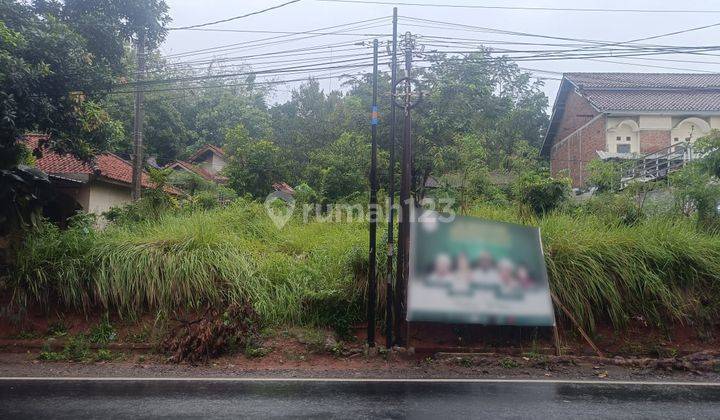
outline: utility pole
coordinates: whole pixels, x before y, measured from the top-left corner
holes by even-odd
[[[136,53],[137,53],[137,71],[135,85],[134,112],[133,135],[133,150],[132,173],[132,197],[133,201],[140,200],[142,188],[141,184],[143,168],[143,127],[144,109],[143,105],[144,99],[144,86],[142,83],[145,77],[145,65],[146,61],[145,46],[145,32],[142,30],[138,37]]]
[[[405,54],[405,77],[397,83],[404,83],[403,102],[395,101],[395,105],[404,108],[404,122],[403,143],[401,165],[402,169],[400,199],[401,203],[397,264],[395,295],[395,333],[397,345],[404,346],[407,342],[407,323],[406,319],[407,303],[407,286],[409,274],[409,248],[411,200],[410,195],[412,176],[412,153],[411,120],[410,110],[418,104],[421,98],[421,93],[418,83],[411,78],[412,58],[414,42],[411,32],[406,32],[403,43]],[[413,93],[413,84],[415,84],[415,91]],[[413,96],[417,97],[413,101]]]
[[[394,246],[394,206],[395,184],[394,178],[395,164],[396,128],[396,108],[394,104],[396,92],[397,72],[397,7],[393,7],[393,25],[391,69],[390,123],[389,162],[389,183],[388,187],[389,205],[388,218],[386,276],[386,324],[385,328],[386,342],[386,348],[391,348],[393,341],[392,327],[393,323],[393,268]]]
[[[375,324],[377,297],[376,254],[377,210],[377,132],[378,118],[377,95],[378,73],[378,40],[374,38],[373,45],[373,83],[372,104],[371,127],[371,156],[370,179],[370,197],[369,214],[370,218],[369,235],[369,258],[368,281],[367,326],[367,342],[369,347],[375,347]]]

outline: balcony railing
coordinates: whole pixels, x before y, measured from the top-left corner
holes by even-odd
[[[671,173],[683,167],[689,162],[697,158],[694,155],[692,145],[687,142],[675,144],[657,151],[644,155],[635,160],[633,165],[627,171],[622,178],[621,183],[622,189],[633,182],[648,182],[662,179],[667,177]]]

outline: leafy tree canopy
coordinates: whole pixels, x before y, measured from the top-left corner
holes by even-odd
[[[0,167],[13,166],[21,152],[17,141],[25,132],[34,131],[50,134],[50,145],[60,151],[73,153],[86,159],[96,150],[105,150],[121,137],[122,129],[99,104],[117,80],[125,74],[122,64],[124,44],[140,31],[145,31],[149,46],[157,45],[164,37],[165,31],[162,27],[170,20],[164,0],[94,0],[38,1],[31,3],[14,0],[0,0],[0,157]]]

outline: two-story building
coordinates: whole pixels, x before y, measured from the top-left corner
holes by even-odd
[[[565,170],[572,179],[574,188],[584,186],[588,175],[586,167],[591,160],[599,158],[630,159],[688,142],[692,143],[707,134],[714,128],[720,128],[720,74],[630,73],[565,73],[554,105],[549,127],[540,154],[550,158],[552,175]]]

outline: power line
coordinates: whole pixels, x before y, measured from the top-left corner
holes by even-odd
[[[588,58],[589,61],[601,62],[608,63],[625,65],[649,68],[655,68],[671,70],[688,71],[692,72],[713,74],[717,73],[716,71],[702,70],[698,69],[684,68],[674,67],[655,65],[643,63],[631,63],[613,60],[600,59],[592,58]]]
[[[301,0],[293,0],[274,6],[264,9],[252,12],[242,15],[220,20],[200,24],[192,25],[181,27],[173,27],[167,29],[169,30],[185,30],[202,27],[223,23],[247,17],[259,14],[276,9],[295,3],[299,2]]]
[[[199,64],[206,64],[242,60],[250,58],[275,57],[292,56],[311,54],[324,53],[325,49],[344,47],[341,51],[349,51],[353,49],[366,49],[364,48],[349,48],[364,40],[360,39],[354,42],[350,42],[330,44],[326,44],[312,47],[298,48],[255,54],[238,56],[205,58],[193,60],[179,61],[175,61],[164,65],[167,66],[177,66]]]
[[[267,61],[245,62],[226,64],[225,65],[212,63],[208,65],[198,64],[181,68],[178,70],[185,70],[196,71],[227,68],[249,67],[253,70],[258,70],[264,67],[282,65],[300,62],[308,64],[313,63],[324,64],[329,62],[331,63],[341,58],[364,57],[369,57],[372,53],[360,53],[333,55],[329,55],[310,57],[307,55],[303,55],[299,58],[281,60]],[[166,69],[161,68],[154,70],[154,73],[162,73]]]
[[[190,31],[213,32],[243,33],[279,34],[290,35],[308,34],[329,35],[337,36],[335,35],[348,36],[365,36],[369,37],[378,36],[389,36],[392,34],[384,33],[343,33],[333,32],[297,31],[281,31],[259,30],[224,29],[206,28],[200,28],[196,29],[189,29]]]
[[[353,74],[331,75],[311,75],[300,78],[281,80],[259,81],[237,83],[233,83],[218,85],[207,85],[191,86],[173,87],[154,89],[146,89],[142,92],[149,93],[177,91],[195,91],[207,89],[239,87],[261,85],[271,85],[282,84],[312,80],[320,80],[332,78],[343,78],[363,75],[367,73],[355,73]],[[107,93],[111,95],[135,93],[133,91],[114,91]]]
[[[275,55],[261,54],[253,56],[245,56],[227,57],[220,59],[181,62],[169,63],[165,65],[156,67],[152,73],[159,73],[171,71],[194,70],[204,70],[212,68],[224,68],[246,65],[257,65],[280,64],[305,60],[309,62],[325,59],[327,60],[333,57],[327,55],[326,48],[321,49],[323,50],[314,51],[287,53],[279,54]],[[366,47],[359,47],[357,48],[346,48],[335,50],[339,53],[343,53],[356,52],[353,54],[345,54],[335,55],[335,58],[344,58],[358,56],[360,50],[366,51]],[[287,58],[289,57],[300,57],[298,58]]]
[[[385,17],[380,17],[347,23],[302,31],[289,35],[280,35],[236,43],[221,45],[213,47],[205,48],[167,55],[168,58],[204,54],[209,54],[236,49],[235,47],[247,46],[249,44],[256,44],[245,48],[264,46],[278,43],[276,42],[269,42],[265,43],[265,41],[273,41],[301,35],[309,34],[311,36],[291,39],[287,41],[296,41],[320,36],[335,35],[341,33],[345,33],[349,31],[363,29],[371,23],[377,24],[377,22],[389,18]],[[346,29],[331,32],[330,34],[317,35],[309,33],[335,29],[337,28],[344,28]],[[362,28],[356,26],[364,24]]]
[[[494,28],[455,23],[435,20],[403,16],[402,19],[453,27],[473,32],[491,33],[524,37],[561,40],[575,42],[583,42],[603,46],[629,44],[635,42],[669,36],[709,28],[709,27],[720,26],[720,23],[711,24],[663,34],[646,37],[628,41],[609,41],[589,39],[565,37],[524,32],[506,30]],[[434,27],[437,29],[448,29],[441,27]]]
[[[412,6],[431,7],[463,8],[470,9],[516,10],[535,11],[546,11],[585,12],[632,13],[720,13],[720,10],[707,10],[667,9],[619,9],[597,8],[572,8],[550,7],[522,6],[501,6],[448,4],[432,3],[401,2],[393,1],[355,0],[314,0],[322,2],[344,3],[367,4]]]
[[[426,22],[453,27],[458,27],[464,30],[494,33],[524,37],[532,37],[544,39],[552,39],[576,42],[585,42],[595,44],[598,46],[613,46],[626,45],[632,48],[644,48],[646,46],[636,45],[637,41],[647,40],[705,29],[711,27],[720,26],[720,23],[691,28],[683,30],[647,37],[639,38],[635,40],[623,41],[618,42],[586,39],[581,39],[529,33],[512,31],[447,22],[419,18],[407,17],[403,18],[415,21]],[[703,54],[703,51],[687,51],[688,47],[667,47],[673,48],[673,52],[685,54]],[[575,51],[580,51],[594,47],[577,48]],[[711,51],[717,48],[714,46],[707,50]],[[573,50],[567,50],[568,52]]]
[[[227,78],[244,76],[259,75],[265,75],[291,73],[315,71],[320,70],[328,70],[364,67],[371,65],[371,63],[363,63],[351,64],[349,63],[365,60],[367,60],[366,56],[354,59],[344,60],[336,62],[339,63],[345,62],[349,64],[342,65],[322,66],[320,67],[316,64],[293,66],[283,68],[254,71],[220,74],[215,74],[182,78],[162,79],[148,80],[141,83],[137,82],[119,84],[115,86],[135,86],[139,84],[145,86],[169,83],[198,81]]]

